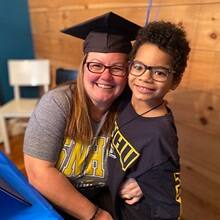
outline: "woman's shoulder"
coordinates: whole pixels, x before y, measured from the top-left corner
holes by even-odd
[[[68,114],[70,109],[71,109],[72,97],[72,91],[70,87],[71,86],[66,85],[65,86],[61,86],[50,90],[42,96],[37,106],[37,109],[47,109],[47,111],[53,111],[58,110],[66,112],[66,114]]]
[[[54,88],[50,90],[42,96],[41,101],[42,102],[54,101],[58,103],[67,102],[69,102],[71,99],[72,95],[72,91],[70,86],[68,85],[64,85],[66,86],[62,86]]]
[[[44,96],[53,97],[64,97],[66,96],[71,97],[72,93],[72,86],[70,85],[66,85],[62,86],[56,87],[50,90],[46,93],[45,94]]]

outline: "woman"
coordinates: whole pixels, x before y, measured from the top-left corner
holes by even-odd
[[[107,160],[109,139],[117,109],[117,102],[122,98],[121,95],[126,86],[127,80],[127,55],[131,49],[131,45],[130,41],[134,39],[139,27],[139,26],[111,12],[67,29],[62,32],[84,39],[84,56],[76,83],[52,90],[43,96],[31,117],[25,134],[24,147],[24,157],[26,170],[30,183],[36,188],[49,200],[70,215],[65,219],[71,219],[71,216],[82,220],[93,219],[109,220],[113,218],[110,216],[111,209],[109,202],[106,185],[107,171],[106,166]]]

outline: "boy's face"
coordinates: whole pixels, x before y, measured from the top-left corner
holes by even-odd
[[[171,70],[171,57],[156,46],[156,45],[147,43],[141,46],[138,50],[134,59],[135,63],[131,68],[129,73],[128,82],[131,89],[133,93],[132,97],[132,101],[137,101],[146,102],[151,105],[153,105],[161,102],[163,98],[170,89],[175,89],[177,85],[173,83],[173,74],[168,71]],[[136,74],[145,70],[144,65],[152,67],[158,67],[158,71],[150,71],[148,68],[141,76],[133,75],[132,73]]]

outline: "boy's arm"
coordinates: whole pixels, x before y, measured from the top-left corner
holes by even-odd
[[[149,171],[138,177],[136,179],[143,193],[143,198],[144,202],[151,206],[154,210],[155,215],[159,218],[174,218],[179,217],[180,213],[181,202],[180,191],[180,178],[179,167],[174,165],[171,160],[161,164],[149,170]]]

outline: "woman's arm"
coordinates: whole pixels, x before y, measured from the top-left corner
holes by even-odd
[[[24,156],[25,166],[29,181],[35,188],[49,200],[55,204],[69,214],[77,218],[84,220],[89,220],[93,216],[96,211],[96,206],[80,193],[77,190],[68,180],[65,176],[56,169],[53,163],[35,158],[25,154]],[[95,219],[112,220],[112,218],[109,213],[105,211],[100,209],[97,214]]]

